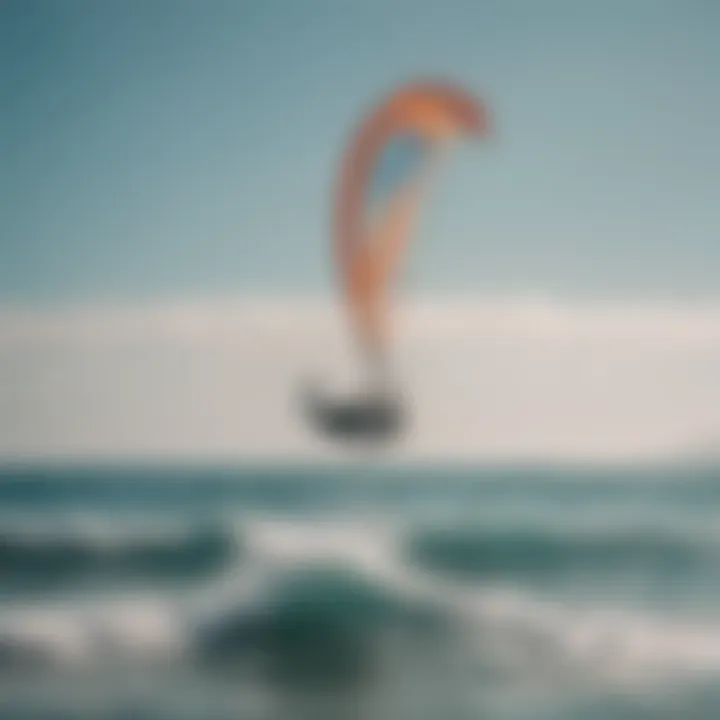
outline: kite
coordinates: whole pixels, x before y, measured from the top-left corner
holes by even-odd
[[[406,85],[396,90],[364,118],[349,145],[341,166],[334,209],[333,246],[336,269],[352,333],[369,372],[370,388],[363,398],[352,402],[332,403],[313,390],[306,395],[305,407],[315,426],[330,436],[352,438],[389,438],[397,435],[404,425],[403,405],[390,380],[389,364],[392,341],[392,291],[428,191],[447,148],[455,141],[482,137],[489,131],[485,105],[465,91],[446,82],[424,81]]]

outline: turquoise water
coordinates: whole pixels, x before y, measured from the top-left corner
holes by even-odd
[[[180,467],[35,467],[5,467],[0,473],[0,717],[7,718],[406,718],[588,719],[609,718],[717,718],[720,714],[720,472],[709,467],[626,470],[445,468]]]

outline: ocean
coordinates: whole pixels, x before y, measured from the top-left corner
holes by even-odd
[[[704,467],[586,469],[560,468],[384,467],[370,462],[349,467],[271,466],[5,466],[0,472],[0,719],[267,720],[337,719],[412,720],[716,720],[720,715],[720,470]]]

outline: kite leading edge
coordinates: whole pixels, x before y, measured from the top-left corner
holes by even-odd
[[[444,151],[452,141],[483,136],[488,132],[487,114],[482,103],[462,89],[446,82],[415,82],[399,88],[365,118],[350,143],[341,167],[335,206],[333,240],[336,265],[352,331],[369,373],[369,389],[364,397],[348,402],[330,402],[314,389],[309,391],[305,399],[306,410],[316,427],[333,436],[355,439],[389,439],[401,431],[405,415],[401,401],[390,380],[391,317],[390,308],[393,285],[428,189]]]

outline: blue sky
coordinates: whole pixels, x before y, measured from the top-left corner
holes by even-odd
[[[410,281],[419,289],[487,295],[548,294],[564,298],[657,299],[716,299],[720,248],[720,82],[720,5],[710,0],[509,1],[368,2],[350,3],[286,0],[235,2],[65,0],[61,3],[4,0],[0,12],[0,304],[21,305],[301,292],[325,293],[333,289],[328,244],[330,190],[345,140],[355,120],[381,93],[418,74],[449,77],[483,96],[493,112],[497,133],[492,143],[461,152],[441,180],[410,259]]]

